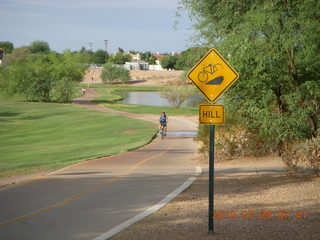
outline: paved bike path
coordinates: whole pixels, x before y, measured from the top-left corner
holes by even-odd
[[[191,137],[172,136],[163,140],[157,138],[150,144],[140,149],[127,153],[85,162],[45,175],[38,179],[22,185],[1,190],[0,195],[1,212],[0,217],[0,239],[33,239],[93,239],[151,207],[156,204],[184,183],[195,171],[195,167],[189,162],[194,156],[196,146]],[[170,126],[172,130],[183,131],[183,123],[186,127],[185,131],[194,130],[194,123],[186,124],[184,119],[175,118]],[[82,103],[85,107],[90,105],[101,108],[101,106],[92,105],[84,99]],[[175,130],[174,125],[180,126]]]

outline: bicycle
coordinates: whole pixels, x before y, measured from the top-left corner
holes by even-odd
[[[216,64],[210,64],[202,69],[204,70],[202,71],[198,74],[198,80],[203,83],[207,82],[209,77],[209,73],[210,74],[213,76],[215,72],[219,70],[218,67],[219,64],[222,69],[222,65],[218,63]]]
[[[160,130],[161,139],[163,140],[166,135],[165,129],[165,125],[161,125],[161,132]]]

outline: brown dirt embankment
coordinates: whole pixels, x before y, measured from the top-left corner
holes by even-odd
[[[180,80],[181,82],[180,77],[183,72],[184,71],[178,71],[174,70],[170,71],[165,70],[161,71],[141,70],[131,70],[130,73],[131,79],[129,83],[135,85],[140,86],[169,85],[174,85],[179,84]],[[101,77],[100,77],[102,69],[96,68],[91,68],[86,71],[86,72],[82,82],[85,83],[102,83]]]

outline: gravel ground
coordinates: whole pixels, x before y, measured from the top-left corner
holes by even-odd
[[[215,214],[218,219],[214,219],[215,235],[208,235],[208,174],[202,174],[188,189],[163,208],[141,221],[112,237],[113,240],[137,239],[173,239],[177,240],[200,239],[234,239],[238,240],[247,239],[320,239],[320,178],[302,175],[289,177],[284,174],[250,174],[236,175],[228,174],[215,176],[215,209],[221,214]],[[264,159],[244,159],[236,161],[217,162],[217,166],[230,167],[277,166],[282,165],[278,158]]]

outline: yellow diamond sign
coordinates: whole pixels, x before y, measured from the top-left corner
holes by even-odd
[[[190,70],[187,76],[193,83],[203,94],[210,102],[215,102],[239,77],[238,73],[229,65],[217,51],[217,50],[213,48]]]

